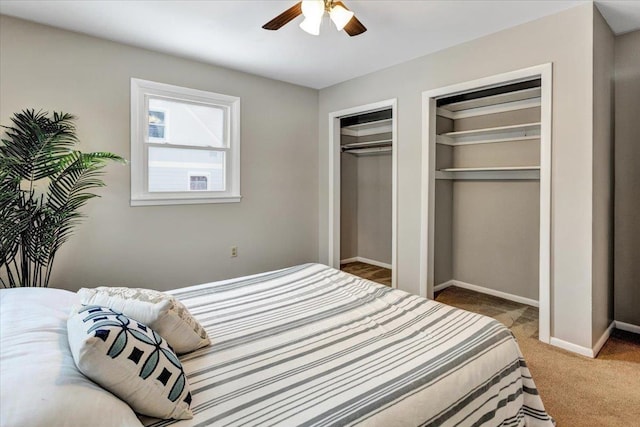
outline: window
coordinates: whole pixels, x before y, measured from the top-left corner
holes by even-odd
[[[136,79],[131,79],[131,206],[174,204],[240,202],[240,177],[239,98],[220,94]]]

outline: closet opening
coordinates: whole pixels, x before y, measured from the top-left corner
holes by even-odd
[[[452,286],[479,294],[487,294],[527,306],[538,307],[539,339],[548,343],[550,332],[550,223],[551,64],[540,66],[423,93],[423,152],[421,256],[420,277],[425,296],[434,299],[434,293]]]
[[[387,286],[396,287],[395,255],[396,251],[395,237],[396,233],[396,151],[395,99],[337,112],[330,114],[331,133],[330,144],[331,149],[330,164],[330,223],[329,261],[333,267]]]

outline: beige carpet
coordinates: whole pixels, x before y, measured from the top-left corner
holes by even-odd
[[[536,308],[455,287],[450,287],[436,294],[436,301],[493,317],[509,327],[516,337],[529,367],[548,413],[556,419],[558,427],[640,427],[640,335],[615,330],[595,360],[585,357],[542,343],[537,339],[538,329],[538,312]]]

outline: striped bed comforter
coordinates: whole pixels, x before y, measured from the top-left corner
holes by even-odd
[[[204,326],[212,339],[212,345],[181,357],[192,390],[194,419],[179,421],[142,420],[149,426],[237,426],[241,425],[324,426],[364,425],[369,426],[552,426],[517,344],[509,330],[497,321],[377,284],[319,264],[307,264],[275,272],[181,289],[172,291]]]

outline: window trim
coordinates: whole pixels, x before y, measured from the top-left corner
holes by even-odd
[[[134,78],[131,78],[131,183],[130,206],[137,206],[191,204],[216,203],[232,203],[241,201],[240,186],[240,97],[231,96]],[[148,146],[158,146],[174,147],[174,145],[157,141],[148,141],[148,105],[147,98],[151,96],[172,99],[200,104],[208,104],[227,110],[225,127],[228,134],[228,147],[222,150],[221,147],[201,147],[184,145],[179,148],[197,148],[225,151],[225,172],[226,191],[148,192]]]

